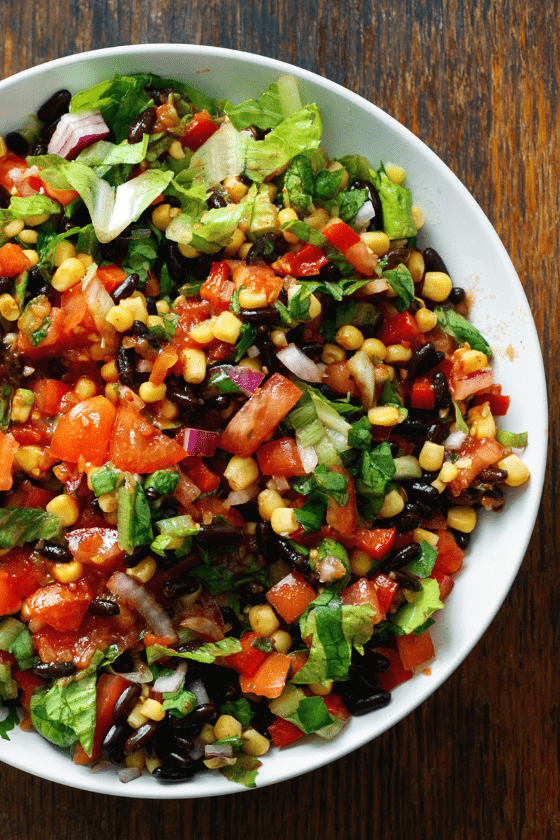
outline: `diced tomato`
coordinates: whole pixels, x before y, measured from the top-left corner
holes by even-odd
[[[9,242],[0,247],[0,273],[2,276],[13,277],[31,266],[30,261],[21,248],[17,244]]]
[[[76,528],[65,535],[70,550],[74,558],[82,564],[105,568],[114,564],[124,556],[125,551],[119,548],[118,539],[118,532],[115,528],[105,527]]]
[[[25,605],[32,618],[40,619],[44,621],[56,630],[77,630],[92,599],[92,593],[86,581],[80,580],[76,584],[68,585],[55,582],[37,590],[26,598]]]
[[[274,720],[268,727],[268,731],[275,747],[285,747],[299,739],[304,735],[303,731],[291,722],[277,716]]]
[[[47,417],[53,416],[59,412],[62,399],[71,389],[66,383],[51,379],[32,380],[27,387],[35,394],[34,410],[37,410],[42,416]]]
[[[193,510],[195,514],[195,519],[199,520],[205,513],[211,513],[213,517],[222,516],[235,527],[243,527],[245,521],[240,513],[233,507],[227,507],[224,501],[216,496],[208,496],[204,498],[196,500],[189,511]]]
[[[27,507],[42,509],[57,495],[57,491],[49,490],[34,485],[26,478],[18,487],[7,499],[7,505],[11,507],[16,507],[20,508]],[[2,464],[2,460],[0,456],[0,464]]]
[[[299,572],[294,571],[274,585],[266,594],[267,600],[284,620],[289,624],[298,619],[316,597],[315,590],[302,576]]]
[[[424,377],[415,380],[412,387],[411,398],[411,407],[423,410],[433,410],[435,407],[435,396],[434,387],[428,377]]]
[[[101,282],[108,293],[110,294],[120,285],[127,275],[125,271],[114,263],[110,265],[102,266],[97,268],[96,273],[98,278]]]
[[[454,400],[458,401],[464,399],[468,396],[476,393],[491,386],[493,381],[493,372],[491,368],[488,368],[465,375],[458,373],[454,364],[449,379],[449,386]]]
[[[492,384],[487,393],[479,393],[474,395],[471,405],[476,406],[481,405],[485,402],[489,403],[491,413],[494,417],[506,415],[510,405],[511,398],[501,393],[502,389],[502,385]]]
[[[33,592],[43,581],[43,571],[40,564],[34,565],[29,556],[29,551],[19,548],[14,548],[0,559],[0,615],[11,614],[20,605],[20,600]]]
[[[114,422],[118,411],[106,397],[99,395],[80,402],[66,414],[61,417],[55,430],[51,443],[51,454],[56,458],[74,463],[78,463],[82,459],[86,462],[95,466],[100,466],[106,462]]]
[[[13,153],[9,153],[0,159],[0,184],[10,193],[15,186],[17,190],[18,177],[15,181],[10,173],[15,175],[19,175],[25,172],[29,169],[27,162]]]
[[[204,300],[209,302],[213,314],[217,315],[224,311],[228,310],[235,285],[230,279],[230,267],[226,260],[213,263],[212,268],[207,278],[202,285],[200,291],[200,297]]]
[[[177,362],[179,357],[177,349],[167,344],[159,353],[154,361],[149,380],[153,385],[158,386],[163,383],[169,371]]]
[[[99,678],[96,689],[96,723],[91,754],[90,756],[79,743],[76,747],[73,758],[74,764],[83,765],[98,759],[101,755],[101,744],[107,733],[114,723],[113,710],[117,701],[123,692],[131,684],[118,674],[102,674]]]
[[[340,598],[343,605],[349,605],[358,606],[364,604],[369,604],[374,611],[372,616],[371,623],[372,628],[376,624],[385,619],[385,612],[382,610],[379,599],[377,589],[373,582],[365,578],[361,578],[347,588],[340,594]]]
[[[435,568],[431,571],[430,577],[436,579],[438,583],[440,592],[440,599],[443,600],[449,595],[454,586],[454,582],[453,578],[443,572],[441,572]]]
[[[385,575],[381,573],[374,578],[372,582],[375,588],[378,597],[380,608],[386,613],[389,611],[395,595],[398,589],[398,584]]]
[[[253,675],[259,666],[267,656],[267,653],[253,646],[254,639],[264,638],[253,630],[244,634],[240,639],[240,643],[242,647],[242,651],[228,656],[224,658],[224,662],[240,674],[247,676]]]
[[[389,660],[390,664],[389,670],[384,673],[375,673],[382,690],[390,692],[398,685],[413,678],[413,673],[404,667],[397,651],[391,648],[376,648],[376,653],[381,654]]]
[[[335,692],[331,692],[329,695],[323,696],[323,700],[330,715],[339,720],[345,721],[350,719],[351,715],[345,702],[341,695],[340,695]]]
[[[219,488],[221,481],[220,477],[211,471],[203,462],[202,458],[192,457],[187,460],[184,465],[184,469],[186,473],[203,494],[213,492]]]
[[[290,659],[288,655],[276,652],[270,652],[251,676],[241,674],[239,680],[241,691],[245,693],[252,693],[272,699],[279,697],[285,685],[290,665]]]
[[[199,300],[192,298],[187,298],[174,306],[174,314],[179,315],[171,345],[176,348],[199,346],[189,338],[190,332],[194,326],[206,320],[210,317],[211,311],[210,304],[205,300]]]
[[[302,476],[306,474],[302,464],[298,449],[294,439],[285,437],[262,444],[256,452],[256,456],[261,472],[265,475],[275,475],[287,477]]]
[[[366,277],[372,277],[376,276],[377,261],[377,257],[367,246],[361,239],[344,252],[344,255],[355,268]]]
[[[69,189],[56,189],[52,187],[45,181],[41,180],[41,188],[46,195],[58,202],[62,205],[65,206],[78,197],[79,193],[75,190]]]
[[[321,232],[329,241],[333,245],[341,251],[344,252],[361,241],[360,236],[354,231],[344,222],[339,219],[333,219],[322,228]]]
[[[435,531],[439,539],[436,547],[438,552],[437,558],[435,562],[435,569],[446,574],[450,574],[459,570],[462,566],[465,555],[465,552],[460,549],[456,542],[455,538],[449,530]]]
[[[296,252],[289,251],[270,265],[275,272],[284,276],[289,275],[296,277],[304,277],[317,275],[322,267],[328,263],[328,259],[320,248],[310,244],[306,244]]]
[[[419,635],[410,634],[405,636],[396,636],[397,649],[404,669],[411,670],[418,667],[434,657],[435,651],[429,628]]]
[[[12,678],[20,685],[22,692],[20,698],[20,702],[24,712],[24,717],[20,725],[22,729],[29,729],[32,727],[30,713],[30,702],[34,691],[38,688],[47,686],[46,681],[34,674],[32,669],[21,671],[17,666],[12,668]]]
[[[459,460],[465,458],[470,460],[470,466],[459,468],[459,474],[448,486],[452,494],[458,495],[469,486],[479,473],[499,460],[503,454],[503,447],[495,438],[487,438],[477,439],[469,436],[459,455]]]
[[[366,553],[376,561],[379,561],[385,557],[393,547],[396,532],[395,528],[385,529],[379,528],[369,529],[361,528],[355,530],[353,536],[354,547],[358,548]]]
[[[420,331],[414,318],[408,311],[385,317],[376,337],[386,345],[399,344],[407,345],[414,351],[418,349],[426,340],[424,336]]]
[[[194,151],[207,141],[219,127],[211,118],[207,110],[202,110],[196,114],[185,126],[184,134],[181,139],[182,144],[190,149],[190,151]]]
[[[243,288],[256,294],[263,294],[266,300],[266,304],[270,305],[274,303],[283,287],[283,280],[269,266],[260,264],[254,265],[247,265],[240,263],[233,268],[232,277],[233,281],[237,290]]]
[[[240,457],[248,457],[253,454],[284,418],[294,406],[303,393],[289,380],[277,372],[246,402],[228,424],[221,436],[221,448]]]
[[[349,393],[352,396],[359,396],[359,391],[358,386],[351,373],[346,361],[328,363],[324,373],[323,382],[337,393],[345,395]]]
[[[14,456],[20,444],[10,433],[5,434],[0,431],[0,491],[7,491],[11,489],[13,483],[12,470]]]
[[[148,473],[175,465],[185,457],[185,451],[177,442],[163,434],[150,423],[131,405],[124,405],[118,411],[111,437],[109,449],[110,459],[117,468],[126,471],[141,473]]]
[[[357,511],[355,490],[352,476],[343,468],[335,465],[331,469],[336,473],[347,476],[348,480],[348,501],[345,505],[341,506],[331,497],[326,516],[327,524],[341,534],[353,534],[357,525]]]

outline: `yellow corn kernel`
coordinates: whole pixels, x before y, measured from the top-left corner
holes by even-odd
[[[153,403],[162,400],[166,396],[167,387],[165,383],[158,385],[154,385],[149,381],[141,383],[138,392],[141,400],[142,400],[146,403]]]
[[[185,153],[182,145],[179,140],[174,140],[169,147],[168,152],[169,156],[173,159],[177,160],[181,160],[185,157]]]
[[[270,749],[271,743],[267,738],[251,727],[250,727],[241,733],[241,737],[243,744],[241,751],[243,753],[252,756],[257,757],[265,755]]]
[[[439,478],[436,478],[431,484],[431,486],[435,487],[437,489],[439,494],[443,493],[444,492],[446,488],[446,484],[439,480]]]
[[[390,248],[390,240],[386,233],[382,231],[367,231],[360,235],[362,240],[373,254],[378,256],[382,256],[388,252]]]
[[[482,351],[469,349],[461,352],[460,357],[462,370],[463,368],[464,373],[473,373],[488,367],[488,360],[486,355]]]
[[[118,332],[126,332],[131,328],[134,321],[134,316],[131,311],[126,309],[119,304],[119,305],[112,307],[108,312],[106,316],[106,321],[114,327]]]
[[[277,507],[272,513],[270,522],[271,521],[272,530],[279,535],[286,535],[298,530],[299,524],[297,523],[295,511],[293,508],[285,507]]]
[[[330,220],[330,216],[328,212],[321,208],[317,208],[315,212],[304,218],[304,222],[311,227],[315,229],[320,231]]]
[[[263,636],[269,637],[279,628],[280,624],[275,612],[269,604],[259,604],[251,607],[248,614],[249,622],[252,630]]]
[[[413,283],[419,283],[423,279],[425,268],[425,261],[422,252],[416,249],[411,250],[411,251],[408,259],[406,265],[413,279]]]
[[[130,312],[133,318],[133,321],[138,320],[145,324],[147,323],[148,315],[145,299],[143,296],[135,295],[132,296],[123,300],[118,305],[127,312]]]
[[[231,715],[224,714],[219,716],[214,726],[214,734],[217,741],[225,738],[231,738],[240,736],[242,731],[242,726],[240,722]]]
[[[448,298],[452,288],[452,282],[450,277],[446,273],[437,271],[426,272],[424,276],[424,282],[422,288],[422,296],[436,302],[442,302]]]
[[[4,235],[9,238],[13,238],[19,235],[24,228],[25,224],[23,220],[17,220],[17,219],[8,223],[4,226],[3,231]]]
[[[284,500],[276,490],[265,489],[258,494],[258,508],[260,517],[264,520],[270,521],[275,510],[286,507]]]
[[[54,563],[51,569],[52,577],[60,583],[73,583],[80,579],[83,573],[83,564],[75,560],[68,563]]]
[[[488,402],[484,402],[481,406],[476,406],[469,410],[467,416],[467,422],[469,426],[469,430],[470,436],[477,439],[488,438],[494,438],[496,434],[496,425]]]
[[[270,338],[275,347],[280,348],[286,347],[288,343],[287,340],[285,331],[281,329],[274,329],[270,334]]]
[[[443,464],[443,460],[445,452],[444,446],[426,440],[418,458],[421,468],[427,471],[439,471]]]
[[[233,203],[239,203],[243,197],[248,193],[248,186],[241,181],[237,176],[229,176],[221,183],[228,193]]]
[[[151,555],[147,555],[134,567],[126,569],[126,573],[143,583],[148,582],[153,576],[157,570],[157,564],[155,560]]]
[[[117,405],[119,400],[119,381],[113,382],[108,382],[105,387],[104,395],[113,405]]]
[[[39,263],[39,256],[36,250],[28,249],[24,249],[22,253],[26,256],[30,263],[30,268],[32,268]]]
[[[80,260],[87,269],[91,265],[92,265],[94,261],[92,255],[85,253],[77,253],[76,258]]]
[[[364,337],[361,331],[353,325],[344,325],[337,331],[335,339],[336,341],[343,349],[353,351],[357,350],[364,344]]]
[[[180,214],[180,208],[171,207],[171,205],[167,203],[161,203],[156,206],[152,212],[151,219],[154,226],[163,233],[171,223],[174,218]]]
[[[338,160],[328,166],[328,172],[336,172],[344,169],[342,175],[342,179],[340,183],[339,190],[341,191],[345,190],[348,186],[349,180],[348,172],[344,168],[342,164]]]
[[[148,698],[143,704],[141,709],[141,713],[151,720],[158,721],[162,720],[165,716],[165,711],[161,703],[152,698]]]
[[[415,314],[415,320],[419,330],[423,333],[429,332],[437,326],[437,315],[431,310],[423,306]]]
[[[238,251],[238,257],[243,260],[246,260],[247,256],[251,249],[253,243],[245,241],[241,246]]]
[[[398,363],[405,364],[412,358],[412,350],[399,344],[387,346],[386,351],[385,362],[389,364],[394,364]]]
[[[276,651],[280,653],[287,653],[291,648],[293,641],[292,636],[285,630],[278,629],[270,635],[270,638]]]
[[[183,377],[186,382],[190,384],[200,384],[204,379],[206,375],[206,356],[202,350],[195,348],[185,348],[182,352],[184,361],[183,368]]]
[[[322,312],[322,308],[320,300],[313,294],[311,294],[309,300],[309,304],[308,315],[310,320],[313,320],[319,316]]]
[[[367,353],[367,355],[380,361],[385,361],[387,354],[387,346],[377,338],[368,338],[363,343],[360,349]]]
[[[109,492],[99,495],[97,500],[100,508],[105,513],[114,513],[118,508],[118,490],[114,490]]]
[[[338,344],[326,343],[323,347],[321,359],[325,364],[329,364],[344,361],[347,359],[347,351]]]
[[[76,257],[76,249],[73,243],[66,240],[61,242],[56,246],[54,254],[54,266],[59,267],[68,259]]]
[[[449,509],[447,513],[447,523],[450,528],[463,533],[471,533],[475,528],[477,520],[477,515],[476,510],[469,506],[457,506]]]
[[[125,763],[127,767],[131,768],[135,768],[141,770],[146,766],[146,754],[142,748],[131,755],[125,756]]]
[[[63,527],[69,527],[76,523],[80,515],[80,507],[78,501],[72,496],[65,494],[60,494],[47,503],[46,508],[47,513],[55,516],[60,520]]]
[[[127,723],[134,729],[138,729],[148,721],[148,717],[142,713],[143,701],[139,700],[135,706],[129,714],[127,718]]]
[[[524,462],[516,454],[511,454],[497,463],[498,468],[507,471],[508,476],[505,482],[508,486],[519,486],[526,482],[530,477],[530,471]]]
[[[441,482],[445,484],[452,482],[459,475],[459,471],[456,465],[450,461],[446,461],[443,465],[437,478]]]
[[[422,210],[416,206],[412,206],[411,211],[412,219],[413,223],[417,230],[421,229],[425,223],[425,216]]]
[[[373,563],[372,558],[365,552],[359,549],[353,549],[350,555],[350,565],[352,574],[358,577],[365,577],[371,570]]]
[[[389,518],[398,515],[404,508],[405,503],[403,498],[397,490],[391,490],[386,494],[381,508],[378,515],[384,518]]]
[[[239,306],[243,309],[254,309],[266,307],[268,303],[268,298],[265,291],[253,291],[246,288],[240,288],[238,295]]]
[[[386,427],[393,426],[403,421],[404,417],[396,406],[378,406],[368,410],[368,419],[371,425],[382,426]]]
[[[50,218],[51,214],[47,213],[43,213],[24,217],[26,224],[32,227],[38,226],[46,222]]]
[[[239,249],[246,240],[245,233],[238,227],[233,233],[229,242],[224,250],[223,255],[224,258],[231,258],[238,253]]]
[[[203,745],[208,745],[212,744],[216,741],[216,737],[214,733],[214,727],[209,723],[205,723],[202,728],[197,740]]]
[[[278,213],[278,222],[280,226],[285,223],[291,221],[299,219],[296,212],[293,208],[285,208]],[[288,231],[282,231],[282,234],[286,242],[293,244],[297,243],[299,239],[296,235]]]
[[[238,491],[246,489],[255,483],[259,477],[260,471],[257,463],[252,457],[245,457],[233,456],[230,460],[224,472],[224,476],[227,480],[232,490]]]
[[[23,445],[18,448],[14,455],[14,459],[19,468],[30,475],[39,476],[42,472],[42,464],[44,452],[43,448],[35,445]]]
[[[328,680],[323,683],[312,683],[308,686],[312,694],[318,696],[328,696],[331,692],[334,684],[332,680]]]
[[[226,310],[219,315],[213,325],[213,330],[214,336],[217,340],[232,344],[235,344],[239,336],[243,324],[241,320],[235,316],[233,312]]]
[[[258,357],[253,358],[245,357],[238,364],[238,366],[248,368],[252,370],[260,371],[262,368],[261,362],[260,362]]]
[[[57,291],[64,292],[76,285],[82,280],[86,273],[86,269],[82,262],[76,258],[72,257],[65,260],[61,264],[56,270],[52,277],[51,284]]]
[[[150,330],[154,328],[154,327],[159,328],[165,328],[165,324],[163,318],[158,315],[149,315],[146,324]]]
[[[5,157],[8,152],[8,151],[4,138],[0,136],[0,158],[1,158]]]
[[[28,419],[36,397],[32,391],[22,388],[18,388],[13,395],[11,407],[11,420],[15,423],[25,423]]]
[[[198,258],[201,254],[201,252],[193,247],[187,244],[179,243],[178,247],[180,252],[185,258],[190,259]]]
[[[115,361],[111,360],[102,366],[100,372],[103,379],[107,382],[115,382],[118,380],[119,376]]]
[[[413,532],[413,541],[419,544],[423,542],[429,543],[432,547],[436,547],[438,543],[439,539],[438,535],[433,532],[423,528],[416,528]]]
[[[73,390],[79,396],[81,400],[85,400],[97,395],[97,386],[95,382],[88,377],[80,377],[76,383]]]
[[[38,237],[38,231],[31,229],[23,229],[19,235],[19,240],[25,244],[32,245],[36,244]]]
[[[0,294],[0,315],[8,321],[17,321],[21,313],[19,305],[16,299],[8,293]]]
[[[168,302],[164,300],[158,300],[156,303],[156,309],[159,315],[168,314],[171,310]]]
[[[398,185],[402,185],[406,178],[406,173],[404,169],[398,165],[388,164],[385,169],[387,177],[394,183]]]

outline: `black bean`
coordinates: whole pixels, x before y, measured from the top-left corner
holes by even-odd
[[[187,754],[194,749],[194,745],[193,740],[185,734],[180,731],[174,731],[172,737],[172,743],[174,748],[180,753]]]
[[[435,249],[430,247],[425,249],[423,252],[425,267],[425,272],[431,272],[435,271],[449,274],[446,266],[443,260],[439,254]]]
[[[74,559],[71,552],[67,546],[62,546],[54,542],[49,541],[45,541],[43,547],[37,550],[39,554],[48,559],[58,563],[65,563],[72,562]]]
[[[207,525],[201,525],[197,535],[197,541],[200,546],[204,548],[209,547],[215,547],[221,544],[230,545],[236,545],[242,542],[243,538],[243,529],[235,527],[228,522],[213,522]]]
[[[205,407],[214,411],[218,411],[218,412],[226,410],[231,404],[231,398],[224,394],[217,394],[207,398],[205,401]]]
[[[407,486],[407,495],[417,501],[429,505],[439,498],[440,495],[436,487],[435,487],[430,483],[424,482],[421,480],[415,480],[408,485]]]
[[[131,755],[149,743],[155,735],[158,728],[158,722],[150,720],[142,725],[132,734],[127,738],[123,746],[124,756]]]
[[[28,154],[29,148],[29,142],[18,132],[13,131],[7,133],[5,136],[5,142],[9,151],[20,157],[24,157]]]
[[[211,189],[210,194],[206,201],[208,209],[219,209],[227,206],[227,202],[223,195],[215,187]]]
[[[373,693],[347,701],[348,708],[352,715],[359,716],[366,714],[372,711],[386,707],[391,702],[391,696],[390,692],[380,690]]]
[[[158,106],[165,104],[168,100],[169,92],[166,88],[147,88],[146,91],[147,95],[153,100],[155,105]]]
[[[136,683],[130,683],[123,691],[116,702],[112,714],[115,721],[126,719],[134,707],[141,693],[141,686]]]
[[[267,368],[269,374],[276,373],[279,369],[279,362],[276,355],[276,348],[272,341],[268,338],[258,336],[255,343],[259,350],[262,364]]]
[[[145,488],[144,491],[147,501],[154,501],[160,498],[160,493],[155,487],[151,486]]]
[[[11,193],[2,185],[0,185],[0,208],[7,209],[11,201]]]
[[[365,179],[360,179],[351,183],[348,189],[351,190],[365,189],[368,191],[369,197],[375,211],[375,215],[369,227],[370,230],[383,230],[383,214],[381,200],[378,192],[375,186],[369,181]]]
[[[486,483],[500,483],[505,481],[508,476],[507,471],[493,467],[488,467],[479,474],[477,480]]]
[[[159,353],[161,349],[161,346],[153,332],[140,320],[135,320],[132,325],[130,332],[134,337],[146,342],[153,351]]]
[[[117,370],[121,384],[132,388],[136,382],[135,359],[135,353],[134,348],[125,349],[121,343],[117,351],[116,358],[116,364]]]
[[[109,599],[98,598],[91,601],[87,610],[90,614],[101,617],[109,617],[119,615],[120,611],[119,605]]]
[[[400,569],[417,558],[420,551],[420,546],[416,543],[412,543],[397,549],[393,549],[378,566],[378,570],[384,573]]]
[[[390,518],[380,519],[376,520],[376,526],[383,528],[396,528],[397,533],[404,533],[413,530],[421,525],[422,516],[417,505],[409,501],[404,507],[400,514]]]
[[[323,351],[324,346],[321,342],[317,341],[307,342],[301,345],[300,349],[301,349],[303,353],[316,362],[320,358]]]
[[[438,358],[436,349],[432,342],[428,342],[414,352],[407,365],[408,378],[412,379],[425,372],[439,363],[442,359]]]
[[[0,279],[0,294],[3,294],[7,292],[12,288],[14,279],[13,277],[2,276]]]
[[[446,407],[451,405],[452,399],[446,375],[442,371],[438,371],[434,374],[432,382],[434,389],[434,397],[436,406]]]
[[[166,396],[174,402],[181,412],[183,419],[195,422],[201,407],[198,399],[191,386],[174,376],[168,376],[165,381],[167,387]]]
[[[231,625],[231,630],[227,631],[226,635],[233,634],[236,638],[241,635],[242,627],[237,615],[231,607],[219,607],[225,624]]]
[[[246,323],[261,323],[277,321],[279,317],[278,312],[274,306],[270,306],[257,309],[242,309],[239,315],[240,320]]]
[[[167,759],[170,764],[180,769],[187,770],[194,766],[194,760],[189,756],[180,752],[176,751],[172,751],[167,754]]]
[[[55,120],[42,126],[39,133],[41,139],[48,144],[55,132],[58,125],[59,118]]]
[[[395,441],[388,441],[388,443],[390,450],[391,456],[394,458],[398,456],[399,448],[399,444]]]
[[[246,174],[242,173],[241,173],[237,175],[237,179],[243,184],[246,186],[250,187],[253,182],[252,181]]]
[[[125,674],[133,672],[135,669],[135,664],[131,654],[126,651],[121,654],[113,661],[112,666],[113,670],[119,673]]]
[[[277,555],[292,567],[298,571],[307,579],[315,578],[316,576],[310,566],[309,560],[307,556],[298,553],[293,547],[289,541],[278,536],[276,541],[277,549]]]
[[[318,275],[321,280],[325,282],[329,281],[331,282],[335,282],[339,280],[341,276],[340,270],[335,263],[329,261],[329,262],[321,266],[319,270]]]
[[[399,435],[406,437],[424,437],[426,432],[426,424],[420,419],[409,415],[399,426]]]
[[[395,268],[399,265],[407,262],[410,255],[410,249],[405,247],[397,248],[390,249],[385,258],[386,259],[386,263],[383,269],[385,271],[391,270]]]
[[[389,659],[375,650],[364,646],[364,653],[361,657],[359,654],[356,658],[355,663],[357,668],[366,667],[376,673],[384,673],[388,671],[390,667],[390,663]]]
[[[197,764],[194,762],[189,768],[182,768],[175,766],[167,766],[161,765],[153,770],[152,775],[158,782],[170,784],[190,781],[194,776],[199,768]]]
[[[170,598],[175,597],[181,597],[187,594],[194,594],[200,587],[199,582],[187,576],[167,580],[164,585],[162,591],[165,596]]]
[[[170,276],[174,283],[178,285],[182,284],[184,282],[186,274],[186,269],[185,262],[179,250],[178,244],[176,242],[166,239],[164,248],[165,258]]]
[[[129,128],[127,138],[129,143],[132,144],[141,142],[144,134],[150,134],[157,120],[157,112],[155,107],[151,106],[143,111],[139,116],[134,119]]]
[[[158,315],[157,304],[157,298],[153,296],[145,295],[146,305],[147,310],[148,314],[156,316]]]
[[[32,146],[31,151],[31,155],[36,156],[44,155],[48,153],[48,144],[44,142],[37,142]]]
[[[40,107],[37,112],[38,119],[43,123],[49,123],[58,119],[64,114],[68,112],[72,96],[69,90],[65,89],[59,89],[48,98]]]
[[[139,564],[141,560],[145,558],[149,554],[150,550],[150,545],[140,545],[135,548],[131,554],[125,554],[123,561],[123,565],[127,568],[132,568]]]
[[[255,533],[258,550],[266,561],[270,563],[274,562],[277,558],[276,543],[276,537],[269,522],[263,521],[258,521]]]
[[[460,303],[464,300],[466,296],[466,292],[464,288],[460,287],[453,287],[447,299],[448,301],[454,305],[458,305]]]
[[[130,727],[125,722],[119,722],[112,725],[107,732],[101,744],[101,753],[108,756],[118,747],[122,748],[123,743],[125,742],[130,732]]]
[[[418,592],[422,590],[422,585],[419,579],[410,573],[403,569],[398,570],[394,570],[389,573],[389,578],[396,582],[403,588]]]
[[[465,550],[469,547],[471,538],[471,534],[462,532],[452,529],[450,529],[455,539],[458,546],[461,550]]]
[[[208,722],[217,718],[218,714],[218,708],[212,703],[209,702],[200,704],[193,710],[189,716],[190,721],[194,723],[200,724]]]
[[[35,665],[32,671],[38,676],[45,679],[53,679],[71,676],[76,673],[76,664],[72,661],[61,660],[48,663],[40,662]]]
[[[432,422],[428,426],[426,432],[426,441],[440,444],[443,442],[445,435],[445,428],[443,422],[437,418],[433,418]]]
[[[124,299],[131,296],[132,294],[138,287],[140,279],[138,273],[133,273],[126,276],[118,286],[113,291],[110,295],[115,304],[119,303]]]

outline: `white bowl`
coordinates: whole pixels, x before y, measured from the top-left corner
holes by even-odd
[[[416,203],[426,215],[421,242],[437,248],[455,282],[474,294],[472,319],[495,349],[495,379],[513,399],[502,427],[514,432],[529,431],[529,445],[523,457],[532,472],[529,484],[509,492],[503,513],[481,515],[471,550],[443,611],[439,612],[433,630],[436,653],[429,676],[421,674],[395,689],[389,707],[352,720],[340,736],[330,743],[311,737],[284,750],[274,750],[265,758],[256,782],[259,787],[291,778],[334,760],[365,744],[394,725],[434,692],[467,656],[495,616],[513,582],[529,542],[540,502],[547,452],[547,418],[546,387],[539,343],[525,294],[506,251],[482,210],[449,168],[413,134],[370,102],[317,75],[272,59],[219,48],[187,45],[144,45],[113,48],[67,57],[24,71],[0,83],[1,130],[16,129],[56,90],[65,87],[76,93],[118,73],[149,72],[185,80],[209,95],[237,101],[256,96],[283,73],[293,73],[298,79],[303,101],[314,101],[320,106],[325,124],[324,145],[331,154],[361,153],[373,164],[393,162],[403,166]],[[39,736],[18,730],[10,732],[10,742],[0,741],[0,761],[55,782],[102,793],[143,798],[182,798],[211,796],[247,790],[225,780],[219,773],[209,773],[184,784],[163,786],[147,775],[124,786],[112,772],[93,774],[72,764],[67,754],[53,747]]]

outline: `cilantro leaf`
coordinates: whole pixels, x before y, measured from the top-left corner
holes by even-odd
[[[425,578],[429,576],[433,569],[438,555],[438,551],[425,540],[420,543],[420,554],[405,567],[406,571],[421,578]]]
[[[409,270],[403,264],[399,264],[396,268],[383,273],[383,277],[398,296],[394,301],[395,306],[398,312],[404,312],[408,309],[414,298],[414,283]]]
[[[12,707],[7,709],[7,714],[0,722],[0,737],[5,740],[10,740],[7,733],[16,727],[19,723],[19,718],[15,708]]]
[[[474,326],[462,316],[453,310],[444,310],[440,307],[436,307],[434,310],[437,316],[439,327],[446,333],[450,335],[454,338],[458,345],[468,343],[472,349],[483,352],[490,359],[492,355],[492,349],[486,340]]]

